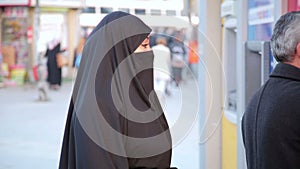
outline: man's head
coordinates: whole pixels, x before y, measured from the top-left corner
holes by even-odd
[[[290,12],[283,15],[282,15],[276,23],[274,28],[273,33],[271,40],[271,46],[273,53],[274,56],[278,62],[285,62],[290,63],[294,61],[296,56],[300,56],[300,11],[296,11],[298,12]]]
[[[167,45],[167,41],[166,40],[164,37],[158,37],[156,41],[157,44],[161,44],[166,46]]]

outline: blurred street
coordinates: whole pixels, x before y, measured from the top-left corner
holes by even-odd
[[[69,82],[63,84],[61,89],[58,91],[49,91],[49,96],[51,100],[47,102],[38,102],[38,89],[31,87],[12,87],[0,89],[0,98],[1,102],[0,111],[0,169],[36,169],[40,168],[47,169],[53,169],[57,168],[58,160],[65,121],[72,84]]]
[[[72,89],[72,82],[63,82],[62,88],[57,91],[49,90],[50,101],[46,102],[42,102],[38,101],[38,92],[36,88],[32,86],[14,87],[2,88],[0,91],[0,169],[53,169],[57,168],[59,159],[60,151],[67,111]],[[182,169],[195,169],[199,168],[199,144],[198,119],[194,119],[195,121],[193,128],[184,139],[184,140],[173,149],[172,166]],[[187,81],[178,88],[171,85],[171,96],[166,97],[166,116],[169,123],[170,127],[175,123],[179,116],[178,108],[178,102],[182,94],[190,95],[194,92],[190,85],[190,81]],[[193,98],[189,101],[193,104]]]

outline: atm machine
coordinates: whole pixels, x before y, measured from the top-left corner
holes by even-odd
[[[238,5],[238,1],[232,0],[224,0],[221,6],[221,15],[223,19],[223,48],[224,92],[223,94],[224,102],[222,124],[222,169],[247,169],[246,165],[244,149],[240,128],[241,118],[251,97],[268,78],[271,71],[276,63],[271,53],[270,46],[270,42],[266,41],[246,41],[243,45],[239,45],[238,22]]]
[[[270,42],[266,41],[247,41],[245,44],[245,105],[247,105],[248,104],[251,97],[260,87],[262,85],[268,80],[269,76],[269,75],[273,69],[274,61],[273,57],[271,53],[270,44]]]
[[[269,78],[269,76],[273,69],[276,64],[275,60],[272,54],[269,41],[246,41],[244,48],[245,52],[244,55],[244,63],[243,70],[240,70],[244,73],[244,77],[242,82],[237,81],[237,83],[242,83],[244,86],[240,96],[243,96],[243,98],[237,101],[243,102],[244,107],[241,109],[243,112],[238,112],[240,119],[237,120],[240,124],[242,116],[251,98],[255,93]],[[238,155],[239,154],[237,161],[241,163],[239,164],[244,163],[243,167],[238,168],[241,169],[246,169],[246,163],[243,143],[241,140],[237,142]],[[242,139],[240,135],[237,139]]]
[[[270,42],[266,41],[247,41],[245,44],[245,63],[244,69],[245,75],[245,105],[247,105],[251,97],[260,87],[262,85],[268,80],[270,74],[273,69],[275,59],[274,61],[270,47]],[[230,63],[226,63],[229,65],[226,72],[226,78],[227,84],[225,87],[226,94],[225,111],[236,111],[237,100],[236,99],[236,84],[233,83],[239,83],[236,79],[236,75],[231,72],[240,70],[236,70],[236,66],[234,61],[232,59],[232,66]]]
[[[224,117],[222,121],[222,139],[223,151],[222,160],[224,169],[246,169],[245,157],[244,151],[244,147],[242,141],[238,141],[238,139],[241,139],[240,133],[237,132],[238,124],[242,120],[237,118],[244,113],[238,111],[237,105],[238,106],[240,102],[246,102],[242,105],[247,105],[251,97],[269,77],[269,75],[273,69],[274,65],[274,60],[270,48],[270,42],[266,41],[247,41],[244,45],[244,55],[243,63],[238,63],[237,58],[243,56],[237,54],[234,49],[227,48],[229,47],[224,48],[224,75],[225,73],[224,82]],[[243,78],[237,78],[237,71],[243,72]],[[234,33],[226,32],[227,36],[233,36],[234,38]],[[238,99],[239,93],[243,93],[242,94],[243,99]],[[244,89],[238,89],[238,86],[242,84]],[[237,163],[245,163],[242,165],[237,166]],[[242,67],[243,70],[237,70]]]

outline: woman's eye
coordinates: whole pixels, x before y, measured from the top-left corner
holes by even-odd
[[[148,44],[142,44],[141,46],[145,48],[147,48]]]

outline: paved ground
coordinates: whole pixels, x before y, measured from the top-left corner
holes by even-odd
[[[56,169],[58,165],[58,161],[68,105],[71,94],[72,86],[72,82],[65,82],[59,91],[49,91],[50,101],[46,102],[41,102],[37,101],[38,95],[37,89],[31,86],[19,87],[0,88],[0,169]],[[192,126],[193,126],[181,141],[175,145],[173,150],[172,165],[182,169],[195,169],[199,168],[199,144],[198,119],[187,114],[182,118],[179,111],[182,106],[182,96],[189,98],[188,103],[192,105],[196,104],[192,93],[196,93],[188,80],[181,88],[171,87],[172,96],[166,98],[166,116],[171,127],[178,123],[179,119],[183,119]],[[176,137],[178,128],[172,131],[172,136]],[[188,106],[184,108],[183,112],[190,112]]]

